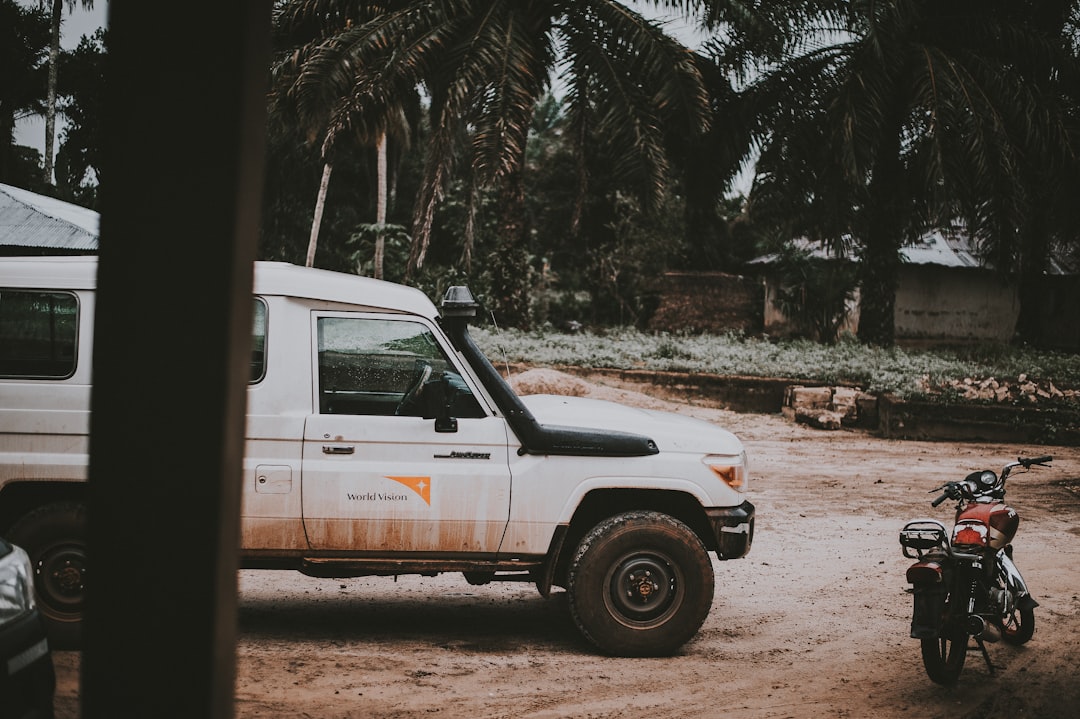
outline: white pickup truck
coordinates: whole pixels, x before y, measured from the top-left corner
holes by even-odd
[[[734,435],[706,422],[594,400],[556,396],[517,396],[471,340],[467,326],[477,307],[467,287],[450,288],[439,311],[422,292],[362,277],[260,261],[254,269],[254,317],[242,483],[241,568],[294,569],[312,576],[337,577],[461,572],[469,582],[530,581],[547,597],[554,586],[566,588],[572,617],[585,636],[605,653],[628,656],[669,655],[695,635],[710,610],[715,587],[710,551],[722,560],[743,557],[751,547],[755,509],[745,496],[749,482],[745,449]],[[0,258],[0,532],[27,550],[35,566],[37,596],[55,644],[69,647],[78,643],[87,567],[84,538],[96,258]]]

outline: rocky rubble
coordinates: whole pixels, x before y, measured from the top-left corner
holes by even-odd
[[[992,378],[982,379],[967,378],[960,380],[951,380],[942,385],[932,386],[929,376],[924,376],[921,383],[923,391],[930,396],[951,393],[966,401],[976,401],[1015,404],[1037,404],[1052,400],[1080,402],[1080,390],[1070,389],[1061,390],[1051,381],[1039,381],[1031,379],[1025,374],[1021,374],[1013,381]]]
[[[796,385],[786,388],[782,411],[787,418],[803,424],[822,429],[839,429],[845,425],[852,426],[866,423],[871,416],[876,419],[876,397],[856,387],[809,387]]]
[[[979,379],[967,378],[934,385],[926,375],[919,386],[924,398],[909,401],[890,396],[880,398],[856,388],[790,386],[786,389],[782,410],[787,419],[819,429],[834,430],[846,426],[854,426],[884,429],[888,436],[906,437],[913,432],[920,437],[954,435],[964,426],[968,433],[981,438],[1019,433],[1043,439],[1056,437],[1058,441],[1065,441],[1064,431],[1077,427],[1074,417],[1080,410],[1080,390],[1059,388],[1051,381],[1039,381],[1022,374],[1015,380]],[[888,427],[879,426],[882,420]]]

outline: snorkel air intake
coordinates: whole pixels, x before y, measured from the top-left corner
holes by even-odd
[[[463,355],[506,418],[522,445],[521,453],[581,456],[608,456],[617,457],[653,455],[659,452],[656,442],[646,436],[623,432],[574,427],[543,425],[537,420],[476,345],[468,332],[468,321],[475,317],[479,306],[469,289],[463,286],[455,286],[448,289],[441,303],[441,323],[457,350]]]

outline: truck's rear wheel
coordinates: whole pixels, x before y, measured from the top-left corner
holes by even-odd
[[[81,639],[86,573],[86,512],[82,505],[75,503],[55,503],[35,509],[21,518],[12,526],[8,538],[27,552],[34,567],[36,599],[47,628],[50,644],[56,649],[76,649]]]
[[[636,511],[618,515],[603,521],[585,535],[571,560],[568,576],[568,600],[573,619],[584,636],[603,651],[617,656],[663,656],[672,654],[697,632],[710,610],[714,589],[712,566],[706,549],[694,532],[677,519],[658,512]]]

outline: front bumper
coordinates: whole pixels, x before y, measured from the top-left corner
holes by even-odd
[[[755,507],[748,501],[744,501],[741,506],[705,509],[716,541],[716,550],[718,558],[722,560],[736,559],[744,556],[750,551],[754,529]]]
[[[3,699],[0,714],[21,719],[52,717],[55,687],[55,671],[42,620],[36,609],[0,627],[0,695]]]

